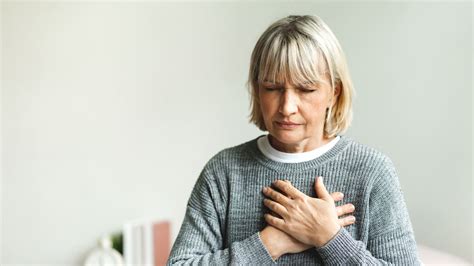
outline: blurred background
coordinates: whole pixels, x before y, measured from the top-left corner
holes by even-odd
[[[50,2],[2,1],[1,6],[1,215],[1,265],[80,265],[101,235],[119,230],[126,221],[147,217],[171,220],[173,240],[179,229],[190,192],[202,168],[209,158],[224,148],[236,145],[264,134],[248,122],[249,104],[246,83],[251,51],[261,33],[275,20],[291,14],[312,14],[320,16],[330,27],[338,38],[345,52],[357,94],[354,104],[354,121],[347,135],[388,155],[396,165],[418,243],[473,262],[472,229],[472,90],[473,30],[471,2],[313,2],[192,2],[188,3],[142,2]]]

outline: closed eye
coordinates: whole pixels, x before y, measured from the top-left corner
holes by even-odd
[[[265,91],[271,92],[278,91],[283,91],[283,88],[266,87],[265,88],[264,87]]]
[[[313,89],[300,89],[300,91],[302,91],[304,93],[311,93],[317,90]]]

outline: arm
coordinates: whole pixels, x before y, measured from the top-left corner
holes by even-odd
[[[282,231],[268,224],[260,233],[260,237],[263,244],[266,249],[274,260],[276,260],[280,257],[285,254],[299,253],[313,247],[310,245],[302,243],[293,237]],[[352,213],[355,209],[354,205],[350,204],[345,204],[345,205],[336,207],[335,211],[336,211],[338,218],[339,216],[338,222],[341,227],[344,227],[353,224],[355,221],[355,217],[351,215],[345,216]],[[343,199],[344,195],[339,192],[335,192],[330,195],[334,201],[339,201]]]
[[[382,170],[377,177],[371,190],[369,205],[369,238],[367,246],[361,241],[355,240],[344,228],[336,227],[334,213],[330,211],[334,204],[320,178],[315,183],[315,188],[320,198],[310,198],[284,182],[275,182],[276,187],[292,197],[288,198],[271,189],[266,190],[271,192],[266,194],[273,201],[267,201],[267,206],[280,215],[281,219],[270,215],[266,215],[267,222],[294,237],[304,243],[314,246],[326,265],[334,265],[348,264],[367,265],[388,265],[392,264],[415,265],[420,264],[417,255],[415,242],[411,225],[395,171],[391,162],[387,159]]]
[[[174,244],[167,265],[177,265],[184,264],[188,265],[203,264],[219,265],[228,264],[263,265],[274,264],[278,256],[271,256],[270,251],[279,253],[280,248],[286,252],[297,253],[303,251],[311,247],[296,240],[278,229],[268,226],[262,232],[256,232],[246,239],[230,244],[228,248],[224,248],[224,232],[225,218],[221,215],[226,213],[225,207],[225,188],[218,186],[216,182],[211,179],[212,175],[208,174],[203,170],[194,188],[189,200],[184,220],[177,238]],[[342,216],[353,213],[354,207],[351,203],[336,208],[337,215]],[[353,223],[352,216],[347,216],[337,220],[342,227]],[[336,202],[343,199],[343,193],[336,192],[330,195]],[[277,249],[269,249],[265,247],[270,243],[276,244]]]
[[[225,218],[220,215],[223,213],[218,211],[226,205],[222,205],[223,196],[215,182],[210,181],[210,176],[203,170],[193,190],[187,206],[186,214],[179,233],[173,247],[167,265],[217,265],[240,264],[251,264],[264,265],[273,264],[274,262],[262,244],[258,232],[256,232],[246,239],[231,244],[226,249],[224,246],[224,226]]]
[[[391,161],[387,158],[381,172],[375,181],[370,194],[369,205],[369,239],[366,247],[363,242],[354,240],[346,230],[341,229],[332,240],[325,245],[317,249],[324,261],[329,265],[336,264],[352,264],[389,265],[393,264],[400,265],[420,265],[421,263],[417,255],[416,244],[412,227],[406,206],[395,169]]]

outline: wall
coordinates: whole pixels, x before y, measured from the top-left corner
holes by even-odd
[[[418,242],[464,257],[472,262],[472,94],[472,4],[466,2],[450,3],[313,3],[164,3],[142,2],[105,3],[3,2],[1,11],[2,35],[2,172],[1,201],[2,205],[1,264],[80,265],[100,235],[118,230],[125,221],[145,217],[171,219],[175,237],[183,217],[188,196],[201,169],[209,158],[223,148],[238,144],[263,134],[247,122],[248,96],[245,87],[250,53],[258,37],[272,21],[290,14],[317,14],[330,25],[344,48],[357,92],[354,124],[347,134],[388,154],[397,167]]]

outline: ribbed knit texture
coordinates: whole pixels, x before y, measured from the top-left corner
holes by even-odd
[[[342,135],[340,140],[333,148],[314,160],[291,164],[272,161],[263,155],[257,147],[257,139],[223,150],[209,160],[200,174],[189,199],[184,220],[168,261],[168,265],[183,264],[216,265],[268,265],[272,264],[295,265],[420,265],[412,227],[394,166],[388,156]],[[337,206],[349,203],[355,204],[356,223],[341,229],[332,240],[322,247],[309,249],[297,254],[285,254],[274,262],[259,238],[259,233],[266,225],[263,216],[268,210],[263,204],[264,196],[261,191],[263,187],[268,186],[277,179],[290,180],[295,187],[311,197],[315,197],[314,184],[315,176],[323,176],[325,185],[330,193],[339,191],[345,194],[344,200],[336,203]]]

